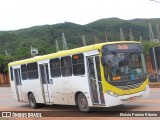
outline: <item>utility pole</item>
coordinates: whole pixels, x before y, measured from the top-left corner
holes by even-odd
[[[149,33],[150,41],[154,41],[154,36],[152,28],[151,23],[149,23]]]
[[[67,42],[65,36],[63,32],[62,34],[62,38],[63,50],[68,50]]]
[[[122,28],[120,28],[120,40],[123,41],[124,41],[124,37]]]
[[[84,35],[82,35],[82,38],[83,46],[86,46],[86,40]]]
[[[160,43],[160,36],[159,25],[157,23],[157,39]]]
[[[96,45],[98,43],[98,39],[96,35],[94,36],[95,42]]]
[[[105,32],[106,42],[108,42],[107,32]]]
[[[140,42],[144,41],[143,40],[141,35],[140,38]]]
[[[8,53],[6,49],[4,50],[6,51],[4,51],[6,55],[7,57],[8,55]]]
[[[60,51],[59,50],[59,47],[58,42],[59,41],[55,40],[56,48],[56,52]]]
[[[131,29],[130,30],[130,41],[133,41],[134,40],[133,35]]]

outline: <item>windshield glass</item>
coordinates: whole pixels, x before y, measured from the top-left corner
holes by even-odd
[[[109,54],[103,56],[105,63],[104,67],[106,80],[111,81],[109,82],[116,81],[123,81],[134,80],[146,77],[146,69],[145,65],[144,56],[142,52],[122,52],[118,51],[120,52],[113,52]]]

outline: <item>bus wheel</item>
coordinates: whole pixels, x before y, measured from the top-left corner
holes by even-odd
[[[28,97],[29,101],[30,107],[36,109],[38,107],[38,103],[37,105],[36,100],[33,94],[31,92],[31,95],[30,93]]]
[[[80,93],[78,97],[78,106],[80,111],[85,112],[89,112],[89,108],[88,103],[86,96],[82,93]]]

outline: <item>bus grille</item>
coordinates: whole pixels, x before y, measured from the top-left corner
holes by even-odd
[[[117,87],[124,90],[128,90],[140,87],[141,86],[143,82],[139,82],[141,83],[132,84],[123,86],[115,86]]]

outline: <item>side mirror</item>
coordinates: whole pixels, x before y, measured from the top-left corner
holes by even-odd
[[[105,66],[106,65],[105,58],[103,57],[101,57],[101,62],[102,66]]]

